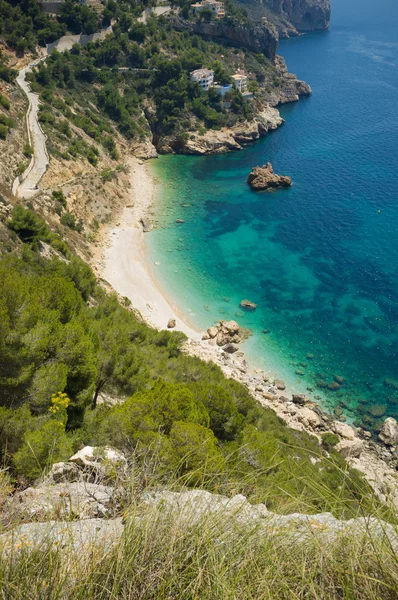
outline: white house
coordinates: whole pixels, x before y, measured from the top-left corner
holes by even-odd
[[[242,93],[246,92],[247,90],[247,85],[248,77],[242,73],[238,72],[233,75],[232,76],[233,84],[236,90],[237,90]]]
[[[192,81],[197,82],[204,91],[208,91],[209,87],[213,86],[214,80],[214,72],[215,71],[203,68],[194,71],[190,73],[190,77]]]
[[[217,0],[203,0],[199,3],[195,3],[190,6],[195,12],[199,12],[203,10],[203,9],[207,9],[211,10],[215,17],[221,18],[225,16],[225,8],[224,3]]]
[[[222,84],[215,84],[214,87],[215,90],[223,99],[225,95],[232,90],[232,85],[230,84],[220,85]]]

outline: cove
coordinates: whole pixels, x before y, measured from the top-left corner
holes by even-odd
[[[296,390],[308,392],[325,406],[376,432],[386,415],[398,417],[398,372],[397,353],[398,331],[398,117],[398,6],[386,0],[375,3],[370,0],[334,0],[331,30],[282,41],[279,50],[289,68],[313,87],[313,97],[279,108],[286,125],[240,152],[208,157],[161,156],[152,168],[162,184],[156,211],[157,228],[149,237],[147,253],[154,275],[176,306],[200,329],[206,329],[215,319],[234,318],[254,333],[243,349],[252,363],[289,382]],[[293,188],[270,193],[253,193],[245,183],[252,166],[271,161],[277,173],[293,177]],[[238,304],[244,297],[259,305],[255,312],[242,312]]]

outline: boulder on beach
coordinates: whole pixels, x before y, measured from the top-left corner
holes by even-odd
[[[294,404],[302,405],[302,406],[306,404],[307,400],[307,398],[305,394],[293,394],[292,396],[292,400]]]
[[[238,351],[239,347],[235,344],[231,343],[227,343],[223,348],[223,351],[229,354],[232,354]]]
[[[148,217],[141,217],[140,220],[140,222],[142,226],[144,232],[150,232],[152,229],[152,225]]]
[[[234,320],[226,321],[222,320],[213,326],[208,328],[206,333],[202,337],[203,340],[214,340],[219,347],[224,347],[229,344],[235,345],[241,343],[248,335],[248,330],[241,329],[238,323]]]
[[[355,439],[351,440],[346,439],[342,440],[335,446],[335,450],[345,458],[358,458],[362,452],[364,446],[364,442],[356,437]]]
[[[286,176],[280,176],[274,173],[273,168],[271,163],[267,163],[266,165],[254,167],[248,177],[247,182],[253,190],[258,191],[280,188],[286,188],[291,186],[292,181],[290,177]]]
[[[286,387],[285,383],[281,380],[276,379],[274,383],[277,389],[282,391],[286,389]]]
[[[176,320],[174,318],[170,318],[168,322],[167,327],[168,328],[170,329],[175,328],[176,324]]]
[[[381,441],[387,445],[391,446],[395,446],[398,442],[398,423],[394,418],[390,417],[385,420],[379,433],[378,437]]]
[[[216,338],[216,337],[218,333],[218,328],[214,326],[208,329],[207,332],[210,338]]]
[[[246,299],[245,299],[240,302],[240,307],[245,309],[253,311],[254,310],[257,308],[257,304],[254,303]]]

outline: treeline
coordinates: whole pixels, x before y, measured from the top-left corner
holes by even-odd
[[[20,1],[6,0],[0,0],[0,33],[9,47],[19,52],[34,51],[37,45],[43,46],[59,38],[67,32],[78,34],[82,33],[91,34],[98,30],[101,26],[102,19],[96,12],[86,5],[81,4],[76,0],[65,0],[62,4],[59,15],[55,18],[49,16],[42,11],[38,0],[24,0]],[[105,16],[105,24],[110,22],[109,17]]]
[[[4,254],[0,261],[0,459],[3,465],[8,465],[15,477],[34,479],[53,463],[64,459],[84,444],[114,445],[139,461],[152,483],[170,481],[173,477],[184,478],[188,484],[224,492],[233,489],[280,510],[334,510],[335,489],[339,489],[342,510],[348,514],[369,496],[369,488],[355,472],[348,473],[344,460],[328,446],[330,457],[310,435],[288,429],[271,410],[262,408],[239,383],[225,378],[218,367],[181,353],[180,346],[185,337],[182,333],[155,330],[142,323],[130,310],[121,306],[114,295],[107,295],[98,285],[89,267],[70,253],[58,235],[49,231],[44,221],[31,211],[16,205],[7,226],[22,243],[22,258]],[[59,258],[44,260],[38,252],[42,240],[59,252]],[[102,393],[118,402],[111,408],[99,402]]]
[[[102,42],[91,43],[84,47],[75,46],[70,53],[59,54],[55,50],[45,63],[41,63],[32,76],[34,89],[42,94],[43,99],[50,105],[54,103],[55,96],[59,95],[78,105],[73,109],[81,109],[81,100],[93,102],[104,116],[112,120],[122,134],[130,140],[148,133],[148,124],[142,117],[143,106],[152,131],[157,135],[169,135],[173,133],[184,135],[201,127],[214,128],[234,125],[237,121],[252,118],[252,106],[244,101],[240,93],[233,91],[229,98],[231,105],[227,112],[223,107],[221,98],[214,90],[204,93],[197,84],[191,81],[189,75],[192,70],[206,66],[215,69],[215,79],[221,83],[230,82],[230,76],[234,71],[235,51],[204,40],[197,36],[175,31],[165,19],[150,19],[147,24],[132,22],[129,13],[122,13],[127,15],[125,20],[121,17],[112,34]],[[257,69],[260,77],[264,80],[264,73],[270,72],[274,75],[274,68],[264,56],[247,53],[245,60],[250,61],[252,71]],[[63,115],[69,120],[72,112],[61,108]],[[97,124],[93,123],[91,127],[86,123],[88,135],[91,129],[97,130]],[[224,58],[222,63],[217,59],[223,54]]]

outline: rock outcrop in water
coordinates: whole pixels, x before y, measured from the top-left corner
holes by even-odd
[[[253,190],[258,191],[280,188],[285,188],[290,187],[292,182],[290,177],[286,176],[281,176],[274,173],[271,163],[268,163],[261,167],[254,167],[248,177],[247,182]]]

